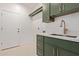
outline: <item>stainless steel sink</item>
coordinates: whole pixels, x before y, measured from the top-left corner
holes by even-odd
[[[58,36],[62,36],[74,38],[77,38],[77,36],[68,35],[56,34],[50,34],[53,35]]]

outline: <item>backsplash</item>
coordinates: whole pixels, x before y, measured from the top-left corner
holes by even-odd
[[[78,27],[79,23],[79,12],[77,13],[75,13],[63,16],[59,17],[58,16],[55,20],[55,22],[50,23],[46,24],[46,29],[47,33],[58,33],[63,34],[63,27],[60,27],[61,21],[62,20],[64,20],[66,24],[66,26],[68,30],[67,34],[75,35],[79,35],[79,25]]]
[[[63,27],[60,27],[61,21],[62,20],[64,20],[66,24],[66,28],[68,29],[67,34],[75,35],[79,35],[79,25],[78,27],[79,23],[79,12],[71,14],[63,16],[62,16],[55,18],[55,22],[47,23],[43,23],[41,19],[33,21],[34,23],[35,25],[36,23],[36,30],[37,28],[36,32],[38,33],[42,33],[40,32],[46,31],[46,33],[50,34],[54,33],[63,34]],[[37,29],[39,26],[39,30]]]

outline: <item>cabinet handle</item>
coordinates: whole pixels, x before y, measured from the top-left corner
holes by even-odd
[[[59,11],[61,11],[61,5],[59,5]]]
[[[20,32],[20,28],[18,28],[17,32],[19,33]]]
[[[57,57],[59,55],[58,48],[57,49]]]
[[[55,51],[53,47],[53,55],[55,55]]]
[[[62,9],[64,12],[64,8],[65,8],[63,3],[62,7],[63,5]]]

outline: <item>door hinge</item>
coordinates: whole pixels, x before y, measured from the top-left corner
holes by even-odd
[[[3,27],[1,27],[1,31],[3,31]]]

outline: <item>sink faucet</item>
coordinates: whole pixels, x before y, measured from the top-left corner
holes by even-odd
[[[64,33],[65,35],[68,29],[66,27],[65,21],[63,20],[62,19],[60,27],[63,27],[63,23],[64,23],[64,27],[63,30],[64,28]]]

